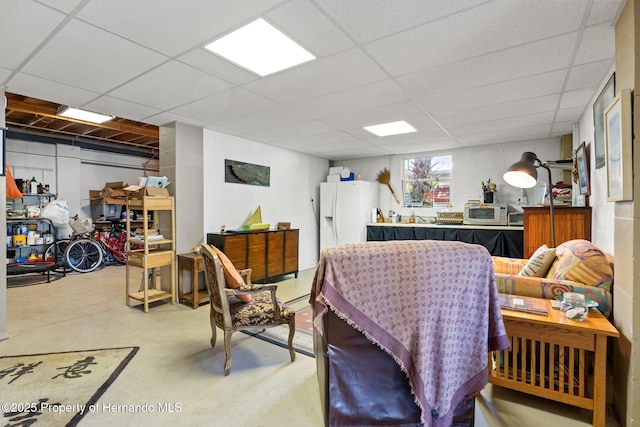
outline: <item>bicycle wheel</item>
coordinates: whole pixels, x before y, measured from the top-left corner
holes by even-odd
[[[83,238],[74,241],[68,245],[65,255],[67,262],[72,269],[79,272],[84,273],[90,272],[95,270],[102,264],[103,258],[103,249],[99,243],[90,239]]]
[[[44,254],[43,260],[48,261],[54,261],[56,264],[56,271],[62,271],[65,273],[73,271],[67,262],[66,257],[66,250],[70,242],[70,239],[62,239],[56,241],[47,248]]]

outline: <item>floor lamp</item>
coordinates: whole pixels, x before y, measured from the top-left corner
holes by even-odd
[[[536,185],[537,179],[537,172],[536,168],[541,167],[547,170],[549,182],[550,217],[551,231],[551,243],[552,247],[556,247],[555,234],[555,226],[551,171],[547,163],[542,162],[535,153],[529,152],[524,152],[520,160],[509,167],[502,177],[509,184],[515,187],[522,188],[530,188]]]

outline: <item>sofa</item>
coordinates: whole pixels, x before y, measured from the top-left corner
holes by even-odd
[[[493,257],[494,270],[498,292],[502,293],[532,297],[553,299],[567,292],[575,292],[584,294],[586,298],[597,302],[599,311],[608,317],[612,314],[613,259],[590,241],[579,239],[563,242],[555,249],[548,269],[539,270],[533,275],[523,275],[524,268],[531,265],[535,256],[553,249],[539,248],[530,259],[519,259],[500,257]]]

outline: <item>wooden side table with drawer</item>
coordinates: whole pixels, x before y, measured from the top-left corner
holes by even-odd
[[[197,309],[200,304],[209,302],[209,296],[206,287],[203,289],[199,289],[199,272],[203,272],[203,266],[202,257],[200,254],[188,253],[177,255],[178,259],[178,296],[179,302],[187,301],[192,303],[193,309]],[[183,271],[187,271],[191,272],[191,277],[192,291],[189,293],[183,293]]]
[[[511,349],[493,352],[490,356],[489,367],[489,382],[496,385],[554,400],[593,411],[593,426],[604,427],[606,418],[606,393],[607,337],[619,337],[619,331],[596,309],[591,307],[587,319],[582,322],[566,318],[560,310],[552,308],[549,300],[532,298],[544,302],[547,307],[548,316],[511,310],[502,309],[502,314]]]

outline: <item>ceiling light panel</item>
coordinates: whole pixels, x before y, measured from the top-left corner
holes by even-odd
[[[100,124],[113,119],[113,116],[101,114],[79,109],[71,107],[66,107],[61,109],[58,115],[88,122]]]
[[[259,19],[205,46],[206,49],[228,60],[261,76],[265,76],[315,59],[315,56],[310,53],[263,19]]]
[[[364,129],[369,132],[381,137],[402,134],[416,132],[416,129],[411,125],[405,121],[395,121],[397,122],[392,122],[368,126],[365,126]]]

